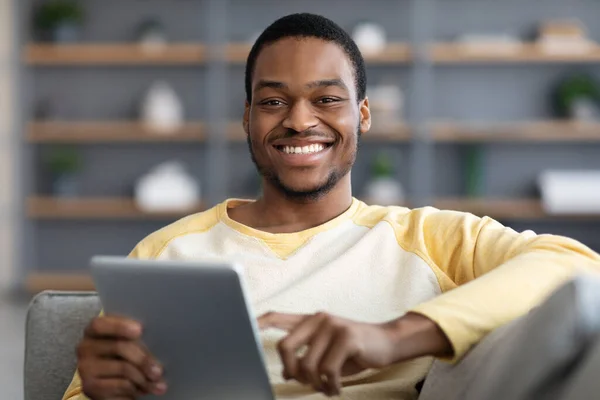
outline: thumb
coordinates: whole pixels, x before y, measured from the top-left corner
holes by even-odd
[[[269,312],[259,317],[258,320],[259,328],[262,330],[271,328],[280,329],[286,331],[292,330],[305,319],[308,315],[296,314],[289,314],[283,313]]]

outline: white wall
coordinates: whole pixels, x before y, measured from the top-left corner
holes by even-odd
[[[13,267],[14,253],[13,247],[15,242],[11,226],[16,218],[10,210],[14,210],[12,202],[14,191],[13,173],[14,155],[11,149],[14,119],[14,114],[17,109],[14,98],[14,79],[11,79],[14,53],[13,45],[14,41],[13,22],[13,0],[0,0],[0,291],[12,285],[15,276]]]

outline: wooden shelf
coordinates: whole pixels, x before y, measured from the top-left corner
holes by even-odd
[[[438,122],[430,124],[430,130],[435,141],[442,142],[600,142],[600,123],[593,123],[562,121],[539,121],[534,122],[487,123],[469,124],[450,122]]]
[[[545,51],[543,47],[535,43],[524,43],[505,48],[496,46],[483,46],[473,47],[458,43],[439,43],[430,45],[430,57],[434,63],[443,64],[498,63],[585,63],[600,62],[600,46],[594,46],[589,52],[568,54],[560,53],[552,53]]]
[[[398,64],[407,63],[412,60],[412,54],[411,45],[404,43],[389,43],[382,52],[374,54],[363,54],[366,63],[371,64]],[[231,43],[226,46],[225,51],[225,57],[227,61],[238,64],[247,62],[246,61],[252,46],[251,44],[239,43]]]
[[[30,122],[27,127],[27,138],[30,143],[76,143],[87,144],[111,142],[200,142],[205,140],[204,132],[205,128],[202,122],[188,122],[180,129],[175,132],[163,134],[147,129],[142,123],[123,121],[107,122],[75,121],[71,122],[63,121],[50,121],[48,122]]]
[[[411,46],[405,43],[389,43],[383,51],[379,53],[373,54],[364,53],[363,56],[367,64],[399,64],[411,62],[413,57]]]
[[[600,221],[600,214],[584,215],[555,215],[547,214],[544,210],[541,201],[536,199],[507,199],[485,198],[481,199],[449,198],[441,198],[434,201],[432,205],[438,209],[468,212],[481,217],[486,216],[496,219],[503,220],[545,220],[549,219],[556,220],[585,220]]]
[[[192,210],[188,212],[180,212],[152,213],[146,212],[138,208],[134,200],[126,198],[95,198],[61,199],[51,197],[35,196],[27,199],[27,214],[29,218],[36,219],[132,219],[153,220],[172,219],[179,218],[197,212],[203,211],[205,208],[203,204],[199,204]]]
[[[59,271],[55,272],[32,272],[25,278],[24,287],[27,293],[34,294],[47,290],[74,291],[91,291],[95,290],[93,282],[90,276],[86,274],[78,272],[66,272]]]
[[[25,62],[32,65],[154,65],[197,65],[206,62],[206,51],[205,46],[198,44],[170,44],[160,51],[150,51],[137,44],[83,44],[63,45],[41,44],[29,44],[25,49],[23,57]]]
[[[379,125],[375,123],[371,127],[370,131],[363,135],[361,139],[366,142],[406,142],[411,140],[411,129],[406,123],[398,123]]]

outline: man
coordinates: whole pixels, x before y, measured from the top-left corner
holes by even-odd
[[[350,173],[356,157],[360,136],[368,132],[371,122],[363,57],[348,34],[330,20],[311,14],[294,14],[276,21],[261,34],[249,55],[246,70],[246,105],[243,123],[252,157],[263,178],[263,195],[256,201],[228,200],[207,211],[183,219],[145,238],[133,251],[130,257],[187,260],[212,258],[231,260],[244,264],[253,307],[259,315],[269,375],[277,398],[319,399],[325,394],[355,399],[411,399],[417,397],[416,385],[425,378],[433,356],[456,360],[493,329],[529,311],[551,291],[581,268],[598,269],[600,257],[580,243],[566,238],[513,231],[488,218],[450,211],[368,206],[352,197]],[[78,373],[64,397],[68,399],[132,399],[145,393],[164,394],[168,389],[159,363],[137,341],[143,328],[138,323],[110,316],[100,316],[90,323],[78,348]]]

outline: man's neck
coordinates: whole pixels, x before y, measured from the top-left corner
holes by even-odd
[[[326,194],[314,200],[308,201],[300,201],[292,199],[286,196],[279,190],[265,182],[262,197],[255,202],[229,210],[229,217],[243,224],[262,231],[273,233],[288,233],[297,232],[318,226],[344,213],[352,205],[352,196],[349,175],[340,180],[333,189]]]

